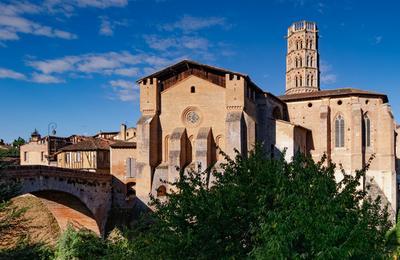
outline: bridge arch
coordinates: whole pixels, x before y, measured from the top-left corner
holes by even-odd
[[[70,223],[73,227],[88,229],[99,235],[101,235],[100,227],[95,218],[93,214],[85,204],[77,197],[71,194],[63,192],[52,190],[44,190],[25,194],[32,195],[39,199],[46,207],[51,213],[57,222],[59,227],[61,231],[64,231]]]
[[[65,228],[67,222],[75,217],[76,219],[71,222],[77,226],[81,225],[92,230],[101,235],[104,235],[108,213],[111,207],[111,182],[112,176],[108,174],[101,174],[89,172],[45,166],[19,166],[7,168],[2,170],[0,176],[0,181],[14,181],[21,184],[21,189],[19,195],[30,193],[42,199],[56,218],[61,228]]]

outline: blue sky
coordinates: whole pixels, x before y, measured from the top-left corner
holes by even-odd
[[[246,73],[262,88],[277,95],[283,94],[285,87],[285,59],[286,43],[284,37],[288,27],[292,22],[305,19],[317,22],[320,29],[321,89],[351,87],[382,92],[388,95],[396,118],[400,119],[400,52],[398,46],[400,41],[398,12],[400,5],[397,1],[342,1],[304,0],[239,1],[117,0],[72,0],[14,1],[0,0],[0,138],[11,141],[19,136],[27,138],[35,127],[46,136],[49,122],[56,122],[58,135],[65,136],[73,134],[93,134],[97,132],[118,130],[121,122],[134,127],[139,116],[138,91],[135,81],[140,77],[185,58]]]

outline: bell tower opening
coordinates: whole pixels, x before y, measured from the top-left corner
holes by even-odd
[[[302,21],[293,23],[288,29],[287,40],[286,71],[286,95],[310,92],[319,91],[320,89],[320,80],[318,44],[318,30],[315,22]]]

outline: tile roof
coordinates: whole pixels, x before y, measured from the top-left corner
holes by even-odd
[[[85,140],[62,148],[60,151],[84,151],[105,150],[109,150],[110,146],[110,145],[114,143],[115,142],[110,140],[99,138],[89,138]]]
[[[156,78],[160,80],[171,77],[176,74],[179,70],[189,69],[189,67],[198,67],[204,69],[202,70],[210,71],[219,75],[225,77],[225,74],[229,74],[238,75],[246,79],[248,84],[252,86],[256,89],[261,93],[265,92],[253,82],[249,76],[249,75],[233,71],[228,70],[223,68],[216,67],[186,59],[181,61],[164,68],[150,75],[141,78],[136,82],[139,83],[146,79]]]
[[[236,72],[230,71],[226,69],[221,68],[208,65],[199,63],[191,60],[189,60],[185,59],[181,61],[164,68],[150,75],[144,77],[138,80],[137,79],[137,83],[147,78],[158,78],[171,73],[172,72],[173,74],[178,67],[186,67],[190,65],[193,65],[201,67],[223,74],[223,75],[228,74],[236,74],[246,78],[248,77],[248,75]]]
[[[131,148],[136,149],[136,142],[117,141],[109,146],[112,148]]]
[[[314,99],[318,99],[326,97],[330,97],[351,96],[357,96],[374,97],[381,98],[386,104],[388,101],[388,99],[386,95],[380,93],[369,91],[351,88],[342,88],[340,89],[328,90],[324,90],[312,92],[287,95],[285,95],[279,96],[280,99],[286,102]]]

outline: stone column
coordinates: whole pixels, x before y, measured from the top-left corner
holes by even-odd
[[[395,137],[395,125],[393,115],[389,104],[385,103],[386,104],[381,104],[378,110],[377,135],[376,159],[378,163],[378,167],[381,171],[382,176],[383,180],[383,187],[381,187],[390,203],[393,210],[397,210],[397,178],[395,168],[395,143],[394,145]]]
[[[214,163],[216,158],[216,150],[214,141],[212,131],[210,127],[202,127],[201,129],[200,127],[196,140],[196,145],[195,149],[196,155],[196,164],[197,170],[199,170],[204,171]]]
[[[246,129],[246,134],[247,138],[246,142],[247,150],[251,150],[253,149],[256,142],[256,121],[250,116],[245,112],[243,112],[243,116],[245,121]]]
[[[175,128],[172,133],[170,137],[170,143],[168,165],[168,182],[174,182],[179,176],[179,171],[184,169],[190,162],[191,152],[189,148],[190,144],[187,134],[186,129],[182,127],[178,128]]]
[[[330,107],[327,105],[321,105],[320,108],[320,128],[318,132],[319,133],[313,133],[319,136],[318,151],[318,161],[324,153],[327,155],[327,159],[331,159],[331,135],[330,114]]]
[[[158,115],[143,115],[139,120],[137,124],[137,160],[136,195],[142,202],[146,204],[149,200],[149,194],[151,191],[152,186],[153,172],[155,168],[159,163],[161,159],[161,150],[160,145],[161,143],[159,139],[160,133],[160,129]]]
[[[243,111],[228,111],[225,122],[226,140],[225,147],[227,155],[232,159],[234,159],[236,155],[234,151],[235,149],[242,153],[246,153],[247,143],[245,123],[243,117]]]
[[[362,115],[361,104],[359,103],[353,103],[351,107],[351,123],[350,127],[351,131],[351,167],[350,167],[352,172],[355,170],[361,169],[363,167],[362,144]],[[347,132],[347,129],[345,129],[345,132]]]

